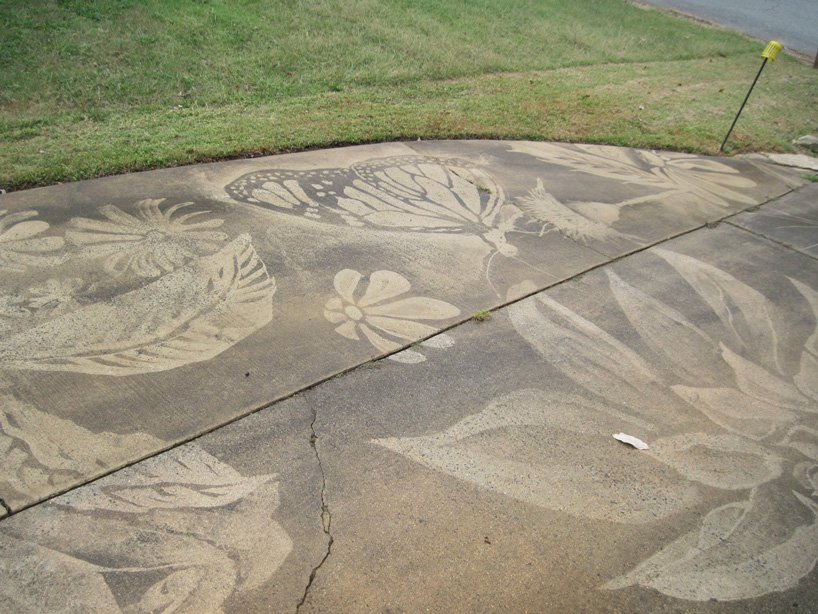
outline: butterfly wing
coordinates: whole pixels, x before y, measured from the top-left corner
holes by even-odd
[[[312,171],[273,170],[248,173],[227,186],[226,191],[234,199],[294,215],[302,216],[320,221],[361,227],[368,226],[422,232],[470,233],[481,234],[491,228],[504,199],[502,191],[491,178],[462,161],[444,160],[421,156],[402,156],[361,162],[348,169],[327,169]]]
[[[323,220],[322,213],[335,213],[340,216],[342,212],[333,205],[344,186],[350,181],[351,171],[340,169],[323,169],[311,171],[303,171],[280,169],[270,169],[245,174],[226,186],[225,190],[229,196],[235,200],[294,215]]]

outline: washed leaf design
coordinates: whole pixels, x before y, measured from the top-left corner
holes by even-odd
[[[239,501],[276,476],[272,475],[244,477],[225,463],[208,454],[198,446],[190,445],[173,449],[166,453],[143,461],[129,470],[127,480],[111,480],[103,483],[90,495],[82,489],[69,493],[60,499],[60,504],[79,510],[101,510],[132,513],[145,513],[155,509],[205,508],[221,507]]]
[[[802,462],[797,464],[794,470],[794,475],[804,488],[808,489],[813,498],[818,498],[818,464],[811,462]]]
[[[795,384],[802,393],[811,398],[814,402],[818,402],[818,359],[811,353],[805,351],[802,353],[799,372],[795,375],[794,380]]]
[[[751,397],[734,388],[702,388],[674,385],[672,389],[679,397],[698,409],[715,423],[729,431],[756,440],[761,440],[771,435],[780,429],[796,422],[798,418],[796,414],[766,402]]]
[[[811,308],[816,321],[816,325],[812,333],[805,343],[805,350],[811,353],[813,356],[818,357],[818,292],[804,283],[792,278],[788,278],[791,282],[807,301]]]
[[[506,241],[505,234],[512,229],[521,212],[514,206],[506,203],[504,192],[491,177],[466,161],[418,156],[399,156],[356,163],[349,169],[324,169],[312,171],[268,170],[245,174],[225,187],[225,191],[235,200],[318,221],[357,227],[370,227],[426,233],[464,233],[479,236],[501,254],[513,257],[518,250]]]
[[[687,320],[681,313],[641,291],[626,282],[610,269],[606,269],[611,290],[626,317],[648,346],[658,355],[666,359],[673,365],[674,369],[693,381],[707,381],[713,376],[713,364],[716,358],[713,341],[702,331]]]
[[[70,421],[46,413],[9,395],[0,395],[0,495],[12,508],[18,508],[95,476],[130,459],[134,455],[163,448],[166,443],[146,433],[122,434],[106,432],[94,433]]]
[[[787,446],[796,450],[808,458],[818,461],[818,430],[808,427],[802,425],[798,425],[791,428],[786,434],[781,443],[781,445]]]
[[[779,429],[795,422],[799,418],[793,411],[818,413],[818,406],[791,384],[755,363],[740,356],[724,345],[720,344],[722,358],[734,371],[738,388],[712,388],[672,386],[677,395],[699,409],[712,420],[726,429],[753,439],[762,439],[771,435]]]
[[[190,606],[206,607],[213,597],[222,602],[229,594],[227,590],[220,594],[209,594],[208,586],[214,578],[205,576],[202,572],[203,570],[192,567],[174,571],[148,589],[133,609],[134,612],[175,612],[181,610],[190,599],[193,603],[186,604]],[[208,600],[202,599],[202,594],[208,592]]]
[[[163,606],[162,612],[222,612],[221,605],[233,592],[237,579],[236,566],[230,557],[230,553],[185,530],[166,528],[149,517],[130,522],[123,516],[81,514],[64,507],[48,504],[45,514],[51,524],[44,536],[14,529],[5,529],[21,541],[9,554],[16,557],[34,544],[46,543],[48,548],[38,548],[27,563],[37,571],[35,578],[50,581],[53,587],[73,581],[86,585],[88,590],[81,593],[70,592],[71,601],[62,602],[61,608],[73,611],[137,612],[158,611],[147,608]],[[49,611],[49,590],[28,590],[32,611],[40,612]],[[2,591],[19,598],[21,587],[5,584]],[[195,516],[185,511],[164,513],[195,521]],[[116,607],[108,609],[100,606],[115,598]],[[134,585],[133,590],[120,592],[123,582]],[[213,518],[198,518],[199,522],[219,522]],[[87,560],[100,562],[90,566]]]
[[[552,299],[544,292],[507,307],[509,317],[515,329],[544,359],[571,379],[593,393],[622,405],[637,413],[648,414],[645,398],[669,398],[665,393],[659,378],[649,364],[633,350],[591,322]],[[669,424],[676,420],[675,416],[665,415],[662,420]],[[570,346],[571,352],[565,351]]]
[[[807,398],[793,385],[753,362],[735,353],[723,344],[720,344],[721,353],[725,362],[733,368],[739,389],[745,394],[758,400],[789,409],[813,413],[818,413],[818,405]]]
[[[801,358],[799,371],[794,378],[794,383],[803,394],[818,402],[818,292],[809,286],[793,278],[788,278],[809,304],[815,321],[815,327],[806,342]]]
[[[114,599],[117,606],[103,611],[221,612],[224,602],[235,592],[257,588],[270,579],[292,549],[292,541],[272,516],[279,504],[277,483],[274,475],[244,476],[197,445],[187,445],[123,470],[39,507],[37,520],[48,529],[32,532],[30,523],[6,524],[0,534],[0,544],[9,546],[8,554],[11,559],[26,558],[24,572],[30,568],[39,571],[32,576],[59,586],[68,582],[86,586],[86,591],[70,594],[69,607],[81,611],[95,611]],[[5,583],[0,575],[0,588],[18,601],[27,602],[33,611],[49,611],[51,591],[31,591],[15,583]]]
[[[16,614],[41,614],[45,612],[66,611],[66,604],[89,603],[89,595],[93,598],[93,608],[84,611],[119,612],[120,607],[101,574],[103,568],[55,550],[0,532],[0,580],[0,603]],[[47,590],[31,590],[33,586],[50,588]],[[4,586],[4,580],[9,582],[9,586]]]
[[[121,376],[166,370],[213,358],[271,321],[275,283],[253,248],[249,235],[241,235],[215,254],[203,257],[145,286],[102,303],[89,305],[40,325],[0,340],[0,364],[7,368],[78,372]]]
[[[606,589],[618,589],[637,584],[654,589],[673,597],[696,601],[749,599],[774,591],[783,591],[792,588],[813,569],[818,559],[818,504],[799,493],[792,490],[792,497],[812,514],[811,523],[798,525],[783,541],[779,536],[779,527],[790,525],[795,514],[787,507],[783,509],[769,509],[777,504],[776,498],[763,499],[755,490],[749,501],[732,503],[712,510],[705,518],[700,528],[681,537],[627,574],[602,585]]]
[[[444,431],[426,436],[378,439],[373,442],[422,465],[503,495],[534,505],[583,517],[616,522],[639,523],[650,522],[698,504],[700,494],[694,485],[678,479],[678,474],[646,455],[629,455],[615,467],[609,463],[610,446],[615,445],[609,434],[627,423],[630,431],[643,435],[651,430],[651,425],[641,420],[612,412],[607,406],[581,397],[554,395],[539,390],[522,390],[493,400],[483,411],[465,418]],[[581,464],[564,451],[578,448],[587,451]],[[522,451],[523,432],[538,443]],[[514,446],[508,446],[508,431],[517,432]]]
[[[37,236],[49,229],[49,224],[41,220],[31,220],[38,215],[36,211],[32,210],[9,213],[5,210],[0,210],[0,269],[18,273],[25,272],[29,266],[40,267],[51,267],[62,263],[67,258],[67,254],[55,254],[51,253],[63,248],[64,242],[61,237],[49,236]]]
[[[691,433],[662,438],[653,441],[648,454],[673,468],[688,479],[713,487],[728,490],[742,490],[752,488],[780,477],[784,459],[771,453],[767,448],[737,436],[726,434],[717,434]]]
[[[688,282],[719,317],[727,331],[732,333],[732,341],[730,345],[761,359],[762,363],[781,371],[778,361],[778,338],[772,319],[773,307],[769,300],[761,293],[722,270],[692,257],[660,248],[653,248],[651,251],[664,259]]]

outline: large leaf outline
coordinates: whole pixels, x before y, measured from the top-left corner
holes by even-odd
[[[0,365],[9,368],[51,371],[69,371],[120,376],[162,371],[213,358],[271,321],[275,280],[268,276],[265,266],[253,248],[249,235],[241,235],[214,255],[205,256],[142,287],[104,302],[90,305],[0,341]]]
[[[695,381],[709,380],[713,374],[713,364],[717,355],[715,351],[715,344],[709,336],[688,321],[682,314],[624,281],[609,268],[606,272],[611,290],[626,317],[645,343],[659,356],[663,357],[673,365],[675,371],[680,372],[688,379]]]
[[[800,493],[791,491],[796,500],[812,514],[811,522],[797,526],[783,542],[776,536],[780,531],[762,509],[765,505],[757,489],[748,501],[730,503],[710,511],[699,529],[687,533],[626,574],[603,585],[604,589],[615,590],[636,584],[655,589],[669,596],[694,601],[725,601],[747,599],[792,588],[813,569],[818,559],[818,504]],[[769,535],[756,535],[759,521],[767,526]],[[766,505],[778,504],[775,500]]]
[[[688,282],[719,318],[732,337],[734,347],[745,350],[780,373],[781,369],[778,359],[778,336],[773,323],[773,305],[763,294],[723,270],[692,257],[661,248],[654,248],[650,251],[664,259]]]
[[[546,361],[592,393],[620,404],[639,414],[647,414],[646,399],[661,396],[673,404],[672,398],[665,394],[660,378],[649,364],[629,347],[590,321],[552,299],[543,292],[508,307],[509,317],[515,329]],[[671,414],[665,414],[662,421],[669,424],[679,419]]]
[[[73,491],[60,499],[60,504],[79,510],[102,510],[141,514],[157,509],[206,508],[222,507],[242,499],[263,485],[274,479],[274,475],[244,477],[230,466],[207,453],[195,444],[174,449],[162,455],[150,458],[130,468],[120,478],[111,477],[99,482],[93,492],[83,490]]]
[[[533,505],[587,518],[624,523],[646,523],[698,504],[700,497],[698,488],[689,482],[679,481],[677,473],[644,455],[623,456],[623,465],[613,467],[605,460],[604,445],[617,445],[609,434],[626,423],[630,431],[644,436],[655,428],[650,423],[611,410],[605,405],[585,398],[536,390],[522,390],[493,400],[481,412],[468,416],[443,431],[424,436],[378,439],[373,442],[433,470],[442,472],[480,487]],[[542,448],[545,460],[530,461],[514,452],[516,445],[507,443],[508,429],[525,432],[543,430],[545,437],[536,436],[538,441],[547,440],[553,445]],[[553,451],[590,440],[594,441],[600,456],[595,459],[587,458],[581,463],[572,458],[552,458]],[[500,442],[499,447],[487,447],[484,436]]]
[[[126,461],[134,455],[152,451],[164,447],[165,442],[146,433],[121,434],[109,432],[94,433],[68,420],[48,414],[11,396],[0,394],[0,495],[10,506],[21,506],[87,479],[95,477],[107,469]]]

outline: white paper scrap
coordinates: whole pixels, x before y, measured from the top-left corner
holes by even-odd
[[[618,433],[613,435],[614,439],[627,444],[639,450],[644,450],[649,449],[649,446],[643,441],[633,436],[623,433]]]

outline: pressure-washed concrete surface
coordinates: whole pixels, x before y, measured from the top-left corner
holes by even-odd
[[[143,173],[0,196],[2,430],[0,434],[0,495],[11,515],[0,521],[0,611],[633,611],[773,611],[818,608],[813,570],[818,555],[816,414],[818,410],[817,192],[786,169],[751,161],[591,146],[514,142],[433,142],[359,147]],[[620,430],[648,443],[640,452],[612,439]]]

